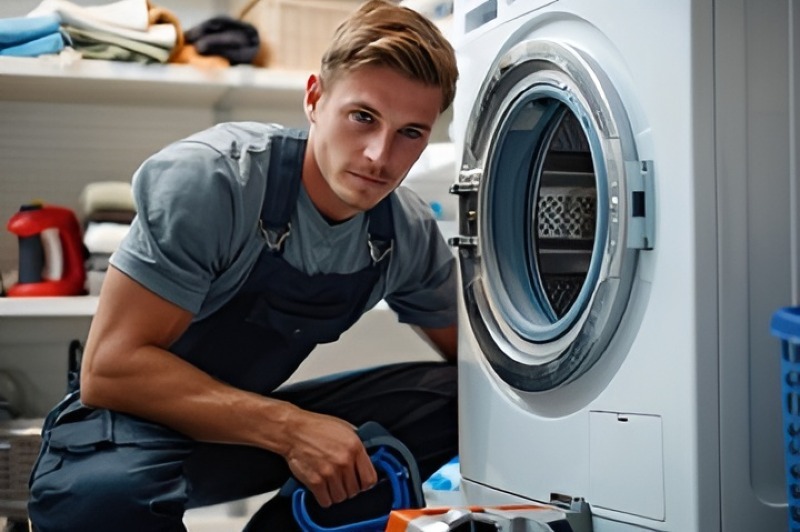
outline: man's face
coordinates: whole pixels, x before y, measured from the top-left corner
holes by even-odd
[[[410,79],[387,67],[364,67],[341,75],[323,88],[318,77],[312,76],[309,80],[306,96],[306,113],[310,121],[309,148],[304,166],[303,180],[310,197],[322,214],[332,220],[343,220],[372,208],[400,184],[427,144],[442,101],[442,90]]]

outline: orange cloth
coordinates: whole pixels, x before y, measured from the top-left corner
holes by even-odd
[[[485,507],[475,506],[470,506],[466,507],[450,507],[428,508],[401,510],[391,511],[385,532],[407,532],[409,525],[417,518],[444,514],[453,509],[459,509],[468,510],[474,513],[480,513],[485,511]],[[551,507],[529,504],[522,504],[518,505],[510,505],[494,506],[490,508],[501,510],[549,510]]]
[[[203,55],[198,53],[194,45],[190,44],[183,45],[171,58],[169,62],[183,64],[188,64],[202,68],[225,68],[230,66],[230,62],[225,57],[214,55]]]

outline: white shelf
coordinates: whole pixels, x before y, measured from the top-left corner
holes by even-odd
[[[203,69],[188,65],[174,64],[143,65],[117,61],[91,60],[60,55],[35,58],[0,57],[0,100],[130,105],[177,106],[183,107],[202,106],[242,106],[255,105],[277,107],[287,104],[298,105],[298,97],[302,95],[309,72],[271,69],[242,65],[227,68]]]
[[[92,317],[97,309],[98,296],[71,296],[69,297],[6,297],[0,298],[0,317]]]

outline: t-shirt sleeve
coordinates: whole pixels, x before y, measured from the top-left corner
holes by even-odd
[[[134,176],[132,185],[137,212],[130,231],[110,260],[114,266],[153,292],[187,310],[197,314],[205,298],[212,280],[225,267],[235,252],[231,247],[235,213],[236,194],[230,178],[229,162],[223,155],[206,145],[194,142],[179,142],[166,148],[143,163]]]
[[[395,222],[395,250],[387,276],[387,293],[384,300],[397,313],[399,321],[423,327],[443,327],[455,324],[457,317],[457,270],[454,255],[441,234],[429,206],[410,190],[401,187],[397,189],[394,218]]]

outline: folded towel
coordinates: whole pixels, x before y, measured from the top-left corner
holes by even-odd
[[[115,251],[130,229],[130,225],[113,223],[100,223],[92,222],[86,227],[83,240],[88,251],[92,254],[110,254]]]
[[[30,12],[28,16],[35,16],[54,13],[60,15],[63,21],[79,27],[96,26],[94,25],[109,26],[138,31],[146,31],[150,25],[149,18],[147,0],[125,0],[94,6],[81,6],[66,0],[43,0],[35,9]]]
[[[64,49],[64,39],[60,32],[56,32],[34,40],[27,42],[2,48],[0,48],[0,56],[33,57],[48,54],[54,54],[59,52]]]
[[[54,14],[33,17],[19,17],[0,19],[0,48],[5,48],[15,45],[30,42],[46,36],[52,35],[59,32],[60,24],[60,20],[58,16]]]
[[[110,210],[135,212],[135,205],[133,200],[132,189],[129,182],[119,181],[107,181],[90,183],[85,186],[80,196],[80,204],[83,215],[86,216],[98,210]]]

